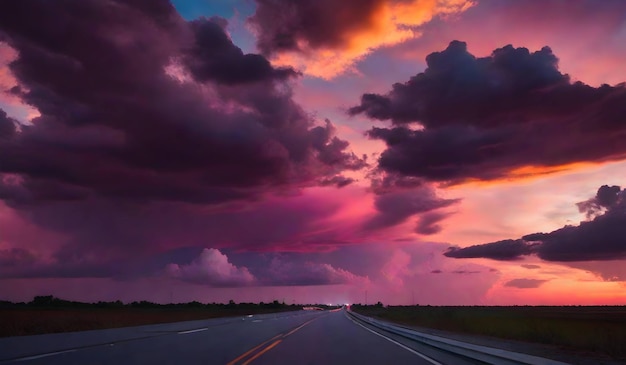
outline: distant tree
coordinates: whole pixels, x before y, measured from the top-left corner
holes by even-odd
[[[53,305],[56,299],[52,295],[49,295],[45,296],[35,296],[31,302],[30,303],[31,305],[36,306],[49,306]]]

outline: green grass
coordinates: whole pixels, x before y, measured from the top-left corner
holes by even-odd
[[[438,329],[455,332],[480,335],[560,346],[574,350],[605,355],[618,359],[626,359],[626,307],[451,307],[433,307],[427,306],[399,307],[352,306],[354,311],[365,315],[374,316],[397,323]]]

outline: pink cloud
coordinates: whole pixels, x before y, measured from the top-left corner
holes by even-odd
[[[171,264],[167,265],[166,270],[166,274],[170,277],[189,282],[219,287],[236,287],[254,284],[256,280],[246,267],[238,267],[229,262],[227,256],[223,254],[218,250],[213,248],[205,248],[200,255],[190,263],[185,265]]]
[[[277,257],[272,260],[269,269],[269,276],[265,285],[290,285],[294,286],[351,284],[352,285],[365,285],[369,284],[369,278],[358,276],[344,269],[334,267],[327,263],[320,263],[308,261],[303,264],[287,261]]]
[[[479,56],[487,56],[493,49],[509,44],[534,50],[540,49],[544,46],[550,46],[560,58],[560,68],[574,78],[589,84],[598,86],[603,83],[615,84],[625,81],[621,66],[626,55],[626,49],[622,45],[626,40],[626,24],[623,20],[626,3],[619,1],[608,1],[600,3],[596,1],[576,0],[564,7],[561,1],[543,1],[540,6],[531,2],[488,0],[483,0],[451,21],[430,23],[423,28],[423,36],[396,47],[388,52],[395,55],[420,62],[433,50],[442,49],[452,40],[466,41],[470,46],[470,51]]]
[[[39,115],[36,109],[24,103],[16,96],[10,93],[11,89],[19,85],[17,80],[9,68],[9,63],[18,58],[18,53],[5,42],[0,42],[0,109],[4,109],[8,115],[17,119],[23,122],[26,122]]]
[[[273,55],[273,63],[280,65],[293,65],[310,75],[329,79],[351,69],[353,65],[376,49],[400,43],[419,36],[420,32],[416,28],[439,16],[446,16],[461,13],[475,4],[468,0],[398,1],[394,0],[346,1],[339,2],[314,0],[310,1],[289,2],[257,0],[258,6],[255,14],[250,18],[250,22],[257,34],[257,45],[264,54]]]

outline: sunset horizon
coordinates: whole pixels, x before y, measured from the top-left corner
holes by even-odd
[[[507,0],[300,0],[131,0],[45,1],[29,0],[0,3],[0,301],[27,302],[40,295],[82,302],[237,303],[430,305],[435,306],[626,305],[626,2],[580,0],[531,2]]]

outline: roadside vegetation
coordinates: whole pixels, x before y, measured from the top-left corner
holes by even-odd
[[[446,331],[524,341],[552,345],[583,352],[605,355],[615,359],[626,359],[626,306],[555,306],[471,307],[398,306],[384,306],[380,303],[371,306],[352,305],[351,309],[358,313],[409,326],[427,327]]]
[[[270,303],[236,303],[231,300],[228,304],[216,303],[205,304],[198,302],[171,304],[159,304],[145,301],[126,303],[120,301],[112,302],[84,303],[64,300],[50,296],[37,296],[30,303],[14,303],[0,300],[0,337],[101,329],[193,320],[207,319],[221,317],[269,313],[298,310],[302,309],[303,305],[287,305],[276,300]]]

